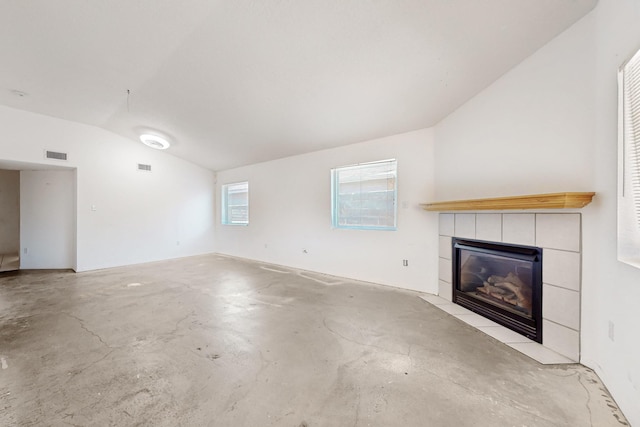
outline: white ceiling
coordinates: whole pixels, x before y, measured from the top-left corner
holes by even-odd
[[[102,127],[138,142],[138,134],[148,131],[167,136],[173,144],[169,152],[216,171],[432,126],[592,9],[598,0],[115,0],[0,0],[0,104]],[[16,96],[15,90],[26,92],[28,96]]]

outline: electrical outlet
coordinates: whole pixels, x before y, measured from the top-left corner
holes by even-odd
[[[404,259],[403,260],[403,266],[407,267],[408,265],[408,260]]]
[[[28,248],[25,247],[23,251],[23,252],[26,256],[28,253]]]
[[[608,335],[609,339],[613,342],[615,341],[615,326],[613,322],[611,321],[609,321],[608,326]]]

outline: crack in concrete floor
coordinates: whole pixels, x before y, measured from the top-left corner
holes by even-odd
[[[76,274],[63,272],[26,272],[0,278],[0,348],[8,368],[1,370],[0,425],[109,425],[320,426],[331,425],[382,426],[398,425],[477,426],[513,425],[544,426],[623,426],[628,424],[595,373],[581,365],[543,366],[419,300],[418,293],[349,280],[329,285],[305,276],[266,270],[264,264],[211,255],[164,262]],[[145,285],[128,287],[127,282]]]

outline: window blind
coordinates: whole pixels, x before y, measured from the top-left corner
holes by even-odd
[[[396,229],[396,209],[397,163],[395,159],[355,165],[332,169],[332,221],[334,227],[345,228]]]
[[[248,182],[242,182],[238,183],[228,184],[223,186],[222,214],[222,223],[230,225],[247,225],[249,222],[249,198],[248,196],[249,186]]]
[[[636,219],[636,223],[640,226],[640,52],[638,52],[623,66],[623,108],[624,120],[623,124],[624,132],[624,144],[625,168],[629,169],[626,175],[631,181],[623,183],[623,194],[627,197],[631,197],[633,202]]]

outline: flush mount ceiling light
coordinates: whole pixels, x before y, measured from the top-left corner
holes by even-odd
[[[144,134],[140,136],[140,140],[146,145],[152,148],[162,150],[169,148],[170,144],[166,139],[153,135],[148,134]]]

